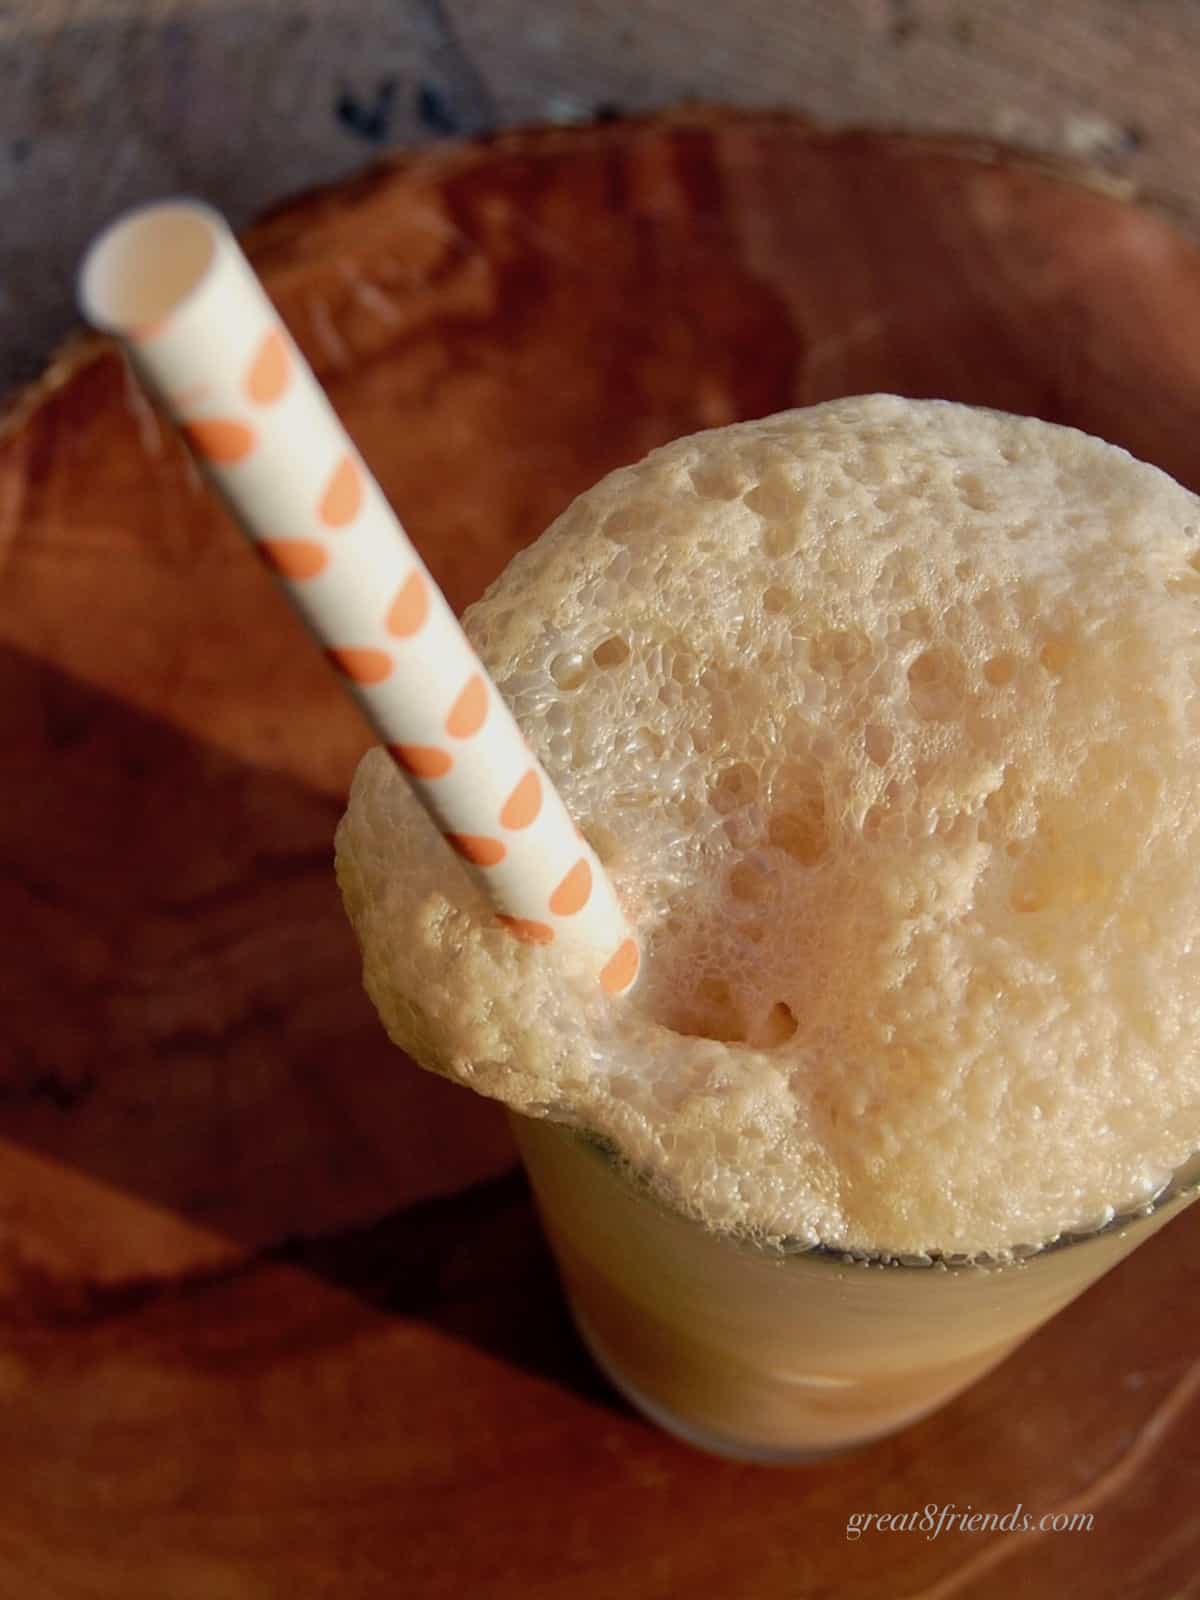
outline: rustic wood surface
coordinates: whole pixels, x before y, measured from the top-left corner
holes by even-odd
[[[1178,1220],[958,1403],[895,1440],[824,1467],[780,1472],[712,1462],[659,1436],[613,1399],[572,1338],[499,1113],[416,1071],[385,1043],[363,997],[330,872],[330,837],[365,732],[277,594],[101,341],[71,347],[12,415],[0,443],[0,730],[7,767],[0,836],[5,1027],[0,1058],[0,1594],[51,1600],[250,1600],[278,1596],[839,1596],[860,1600],[978,1596],[1182,1597],[1198,1593],[1200,1210]],[[604,470],[684,431],[846,392],[883,388],[1005,406],[1088,427],[1200,486],[1200,250],[1092,180],[960,141],[815,132],[792,118],[696,113],[596,129],[547,131],[425,153],[284,210],[252,231],[248,246],[287,320],[451,599],[461,606],[571,497]],[[1029,1512],[1092,1511],[1092,1531],[1052,1535],[845,1533],[848,1515],[951,1504],[1004,1513],[1019,1500]]]
[[[165,192],[197,192],[243,223],[280,197],[352,174],[375,152],[489,130],[639,113],[688,100],[789,108],[834,124],[883,126],[1004,138],[1040,151],[1084,155],[1195,229],[1200,226],[1200,8],[1191,0],[769,0],[722,5],[672,0],[305,0],[7,0],[0,8],[0,197],[0,392],[40,370],[52,345],[74,322],[71,278],[87,239],[119,209]]]

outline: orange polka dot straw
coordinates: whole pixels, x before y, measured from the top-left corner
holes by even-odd
[[[595,954],[600,981],[614,995],[630,988],[638,972],[638,950],[602,865],[579,833],[428,572],[362,461],[221,217],[201,204],[179,201],[145,207],[120,218],[96,239],[80,270],[80,301],[90,322],[121,339],[135,369],[177,423],[197,460],[311,628],[447,840],[447,869],[473,872],[496,907],[499,925],[527,945],[580,942]]]

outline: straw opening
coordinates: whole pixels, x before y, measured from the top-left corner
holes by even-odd
[[[193,202],[156,203],[120,220],[103,233],[89,251],[80,274],[79,294],[83,310],[90,321],[113,333],[126,334],[144,331],[168,318],[200,286],[215,260],[218,222],[207,209]]]

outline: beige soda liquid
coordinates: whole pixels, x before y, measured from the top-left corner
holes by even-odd
[[[828,1251],[767,1250],[731,1241],[664,1207],[628,1179],[602,1150],[550,1122],[513,1118],[514,1130],[578,1328],[591,1353],[626,1397],[667,1430],[716,1453],[763,1462],[800,1460],[867,1442],[921,1418],[998,1364],[1018,1343],[1190,1203],[1196,1191],[1184,1183],[1154,1207],[1020,1260],[985,1264],[909,1259],[877,1262]]]
[[[835,1448],[897,1427],[951,1395],[1167,1219],[1185,1198],[1168,1187],[1200,1146],[1200,627],[1200,502],[1158,471],[1074,430],[957,406],[869,395],[683,439],[612,475],[573,504],[466,615],[465,626],[619,892],[643,947],[642,977],[620,1001],[601,995],[586,951],[526,947],[505,934],[382,752],[364,760],[338,841],[338,877],[364,953],[365,982],[393,1038],[425,1065],[507,1103],[583,1335],[622,1387],[659,1421],[717,1449],[775,1459]]]

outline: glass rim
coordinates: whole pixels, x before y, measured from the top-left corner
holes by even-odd
[[[546,1117],[526,1118],[560,1131],[606,1167],[615,1178],[660,1211],[680,1222],[709,1232],[726,1244],[768,1260],[786,1261],[790,1259],[825,1262],[831,1267],[965,1273],[1019,1266],[1100,1241],[1148,1221],[1177,1202],[1188,1203],[1200,1194],[1200,1150],[1190,1156],[1150,1198],[1117,1212],[1097,1228],[1066,1228],[1040,1245],[1016,1244],[1004,1253],[928,1252],[870,1252],[818,1242],[766,1244],[708,1227],[701,1219],[671,1204],[650,1178],[635,1171],[620,1153],[613,1141],[588,1129]]]

